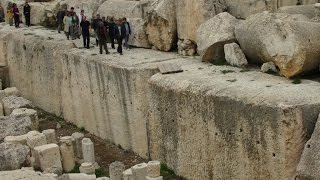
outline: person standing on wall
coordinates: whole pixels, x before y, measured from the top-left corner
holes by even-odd
[[[11,11],[13,11],[15,26],[17,28],[19,28],[20,20],[19,9],[18,9],[16,4],[14,2],[13,4],[13,10]]]
[[[30,16],[31,8],[29,4],[28,5],[28,1],[26,1],[23,9],[23,13],[25,17],[26,24],[29,28],[30,26]]]
[[[125,30],[124,43],[124,45],[128,51],[129,47],[128,42],[129,41],[129,37],[131,34],[131,28],[129,22],[128,23],[126,18],[123,18],[123,20],[122,25]]]
[[[66,12],[68,12],[64,9],[60,9],[58,12],[56,18],[57,16],[58,29],[58,33],[60,33],[64,25],[63,20],[66,15]]]
[[[111,43],[111,48],[115,49],[115,43],[114,45],[115,35],[115,29],[117,26],[115,22],[114,21],[114,17],[111,17],[109,22],[108,23],[109,36]]]
[[[97,14],[95,19],[94,19],[92,23],[92,27],[95,33],[96,39],[96,46],[100,45],[99,44],[99,40],[97,31],[98,29],[98,25],[99,27],[100,22],[102,22],[102,19],[100,18],[100,14]]]
[[[104,48],[104,49],[106,53],[106,54],[110,54],[109,53],[107,46],[107,29],[103,22],[101,21],[99,21],[97,30],[99,42],[99,47],[100,53],[101,55],[103,51],[102,48]]]
[[[0,22],[3,22],[4,20],[5,15],[3,7],[2,7],[0,3]]]
[[[10,25],[11,27],[13,24],[13,4],[9,3],[7,7],[7,14],[6,15],[8,22]]]
[[[72,19],[71,12],[67,12],[67,14],[64,18],[63,20],[64,26],[64,31],[66,35],[68,40],[69,40],[70,34],[71,34],[72,26]]]
[[[80,24],[82,34],[83,38],[84,48],[85,48],[89,49],[90,47],[90,33],[89,31],[90,27],[90,23],[87,19],[86,16],[82,16],[82,20]]]
[[[126,31],[125,26],[123,26],[123,24],[121,20],[121,19],[117,20],[116,21],[116,26],[114,30],[115,34],[115,38],[117,39],[118,45],[117,52],[121,54],[119,55],[123,55],[122,50],[122,44],[124,37],[125,39]]]

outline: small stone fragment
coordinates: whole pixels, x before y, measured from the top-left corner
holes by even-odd
[[[132,170],[130,169],[128,169],[124,171],[123,174],[123,179],[126,180],[133,180]]]
[[[27,136],[27,145],[31,148],[33,148],[37,146],[41,146],[47,144],[46,137],[45,135],[36,131],[31,131],[29,132],[28,132],[26,136]]]
[[[27,145],[27,136],[25,135],[21,135],[19,136],[8,136],[4,138],[4,142],[9,143],[16,144]]]
[[[79,169],[80,171],[80,173],[84,173],[89,175],[91,174],[95,174],[95,168],[93,164],[91,163],[82,163]]]
[[[95,163],[94,146],[93,141],[92,143],[91,139],[87,138],[83,138],[82,143],[82,149],[84,162]]]
[[[266,62],[268,63],[264,63],[261,67],[261,72],[268,73],[277,73],[278,71],[274,63],[272,62]]]
[[[156,178],[154,177],[159,177],[160,175],[160,162],[158,161],[149,161],[147,165],[148,172],[148,176],[151,177]]]
[[[15,87],[12,87],[8,88],[4,89],[4,90],[6,94],[6,96],[20,96],[20,94],[17,88]]]
[[[138,164],[132,167],[133,179],[145,180],[148,173],[148,171],[147,164],[145,163],[141,163],[139,164]]]
[[[232,43],[230,44],[225,44],[224,46],[225,58],[227,62],[233,66],[240,67],[246,66],[248,63],[246,58],[243,52],[240,47],[237,43]]]
[[[73,145],[72,141],[72,137],[70,136],[60,137],[60,151],[62,159],[62,164],[64,172],[69,172],[73,170],[75,166],[75,159]]]
[[[42,132],[46,137],[47,142],[48,144],[55,143],[55,144],[57,143],[56,134],[55,130],[53,129],[46,129],[48,130],[43,130]]]
[[[123,174],[124,169],[125,171],[125,166],[122,162],[116,161],[112,163],[111,163],[109,167],[109,171],[110,177],[111,180],[122,180]]]

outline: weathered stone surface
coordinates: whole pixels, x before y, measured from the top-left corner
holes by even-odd
[[[82,133],[76,132],[72,134],[73,142],[74,152],[76,153],[74,153],[77,158],[81,159],[83,158],[82,145],[82,141],[84,137],[84,134]]]
[[[227,13],[221,13],[201,25],[197,31],[197,43],[198,47],[197,49],[199,54],[201,55],[202,61],[208,62],[212,62],[219,59],[223,59],[225,55],[224,54],[224,45],[230,43],[235,42],[236,40],[234,34],[235,25],[239,22],[237,19],[231,15]]]
[[[19,144],[3,143],[1,143],[0,146],[0,171],[10,170],[14,170],[19,169],[24,166],[27,166],[29,163],[30,154],[30,150],[28,146],[23,145]],[[1,174],[0,176],[1,178]]]
[[[4,109],[2,103],[0,103],[0,116],[4,116]]]
[[[63,136],[65,137],[61,137],[59,142],[60,146],[60,151],[62,160],[62,164],[64,172],[69,172],[73,170],[75,166],[75,158],[73,146],[72,137],[70,136]]]
[[[305,145],[300,161],[297,168],[297,179],[306,180],[313,180],[320,179],[320,173],[319,175],[320,169],[320,163],[319,161],[320,155],[319,151],[320,145],[318,140],[320,135],[320,115],[319,117],[315,127],[314,131],[311,137]]]
[[[60,176],[60,180],[96,180],[96,175],[89,175],[82,173],[70,173],[68,174],[63,174],[61,178]]]
[[[182,66],[186,70],[180,74],[164,75],[158,74],[151,77],[150,82],[151,86],[150,115],[149,121],[150,153],[152,159],[158,159],[167,163],[169,167],[174,169],[176,173],[190,179],[279,179],[287,180],[293,177],[305,143],[313,130],[314,124],[318,116],[320,101],[318,97],[320,88],[317,82],[305,80],[299,85],[295,85],[285,78],[253,71],[242,73],[240,68],[203,65]],[[229,71],[234,72],[224,74],[220,71]],[[244,112],[240,114],[234,112]]]
[[[225,58],[227,62],[233,66],[241,67],[247,65],[248,63],[246,58],[243,52],[237,43],[233,43],[229,44],[225,44],[224,47]]]
[[[23,117],[19,118],[9,117],[5,116],[7,117],[0,117],[0,141],[1,141],[7,136],[16,136],[23,135],[27,133],[32,130],[32,126],[31,119],[28,117]]]
[[[291,14],[300,14],[304,15],[310,19],[315,17],[315,9],[313,3],[312,5],[308,5],[292,6],[287,6],[279,8],[280,9],[276,12],[282,13]]]
[[[61,172],[62,172],[61,156],[60,155],[59,146],[55,144],[48,144],[46,145],[38,146],[33,149],[32,154],[35,160],[35,167],[40,168],[41,168],[41,170],[45,171],[45,170],[54,168]]]
[[[26,134],[27,138],[27,145],[31,148],[33,148],[37,146],[41,146],[47,144],[46,137],[43,133],[39,133],[38,131],[31,131]]]
[[[147,165],[147,172],[149,173],[147,173],[149,177],[151,177],[155,178],[160,176],[160,162],[158,161],[149,161]]]
[[[19,144],[23,145],[27,145],[27,137],[26,135],[23,135],[19,136],[8,136],[4,138],[4,142],[6,143]]]
[[[148,40],[148,37],[146,33],[146,21],[140,18],[131,18],[127,21],[131,24],[130,25],[132,33],[129,38],[129,45],[136,47],[151,48],[151,46]]]
[[[205,0],[177,0],[179,1],[175,1],[176,5],[177,27],[179,39],[190,40],[194,42],[196,41],[196,32],[200,25],[216,15],[227,10],[227,6],[225,2],[225,0],[213,0],[209,1]]]
[[[311,22],[301,21],[292,21],[290,17],[284,18],[271,13],[264,12],[250,17],[237,26],[235,33],[242,49],[250,62],[274,62],[279,69],[282,75],[288,78],[297,75],[317,69],[320,62],[320,49],[316,48],[320,45],[320,35],[317,30],[320,30],[320,24]]]
[[[87,138],[83,138],[82,141],[82,150],[84,162],[93,163],[95,163],[94,146],[93,141],[92,143],[91,139]]]
[[[11,87],[4,89],[4,90],[6,94],[6,96],[20,96],[20,94],[17,88],[15,87]]]
[[[116,162],[111,163],[109,167],[109,171],[110,177],[111,180],[122,180],[123,178],[123,172],[125,169],[125,165],[121,162],[116,161]]]
[[[278,72],[277,68],[273,62],[266,62],[268,63],[264,63],[261,67],[261,72],[268,73],[276,73]]]
[[[7,180],[56,180],[56,176],[51,174],[43,174],[39,172],[35,172],[34,170],[20,169],[22,170],[6,171],[0,171],[0,179]]]
[[[160,1],[155,1],[152,6],[151,10],[148,11],[147,16],[147,20],[146,33],[148,37],[148,39],[151,45],[156,47],[159,50],[163,51],[167,51],[171,50],[173,46],[177,41],[177,30],[175,2],[174,0],[158,0]]]
[[[123,172],[123,180],[134,180],[132,174],[132,170],[130,169],[132,168],[128,169],[124,171]]]
[[[105,177],[100,177],[95,180],[109,180],[111,178]]]
[[[46,140],[48,144],[54,143],[55,145],[57,142],[55,129],[46,129],[48,130],[43,130],[42,133],[46,136]]]
[[[13,96],[9,96],[2,99],[2,101],[4,108],[5,115],[8,116],[11,114],[14,109],[25,108],[33,108],[32,102],[22,97]]]
[[[82,163],[79,169],[80,171],[80,173],[84,173],[89,175],[91,174],[95,174],[95,168],[93,164],[91,163]]]
[[[112,16],[117,19],[126,17],[127,18],[142,18],[142,11],[139,4],[139,1],[123,1],[114,0],[110,0],[106,1],[100,5],[96,13],[106,17],[108,16]]]
[[[163,177],[161,176],[156,177],[152,177],[146,176],[146,180],[163,180]]]
[[[37,111],[33,110],[35,109],[20,108],[18,109],[14,109],[10,115],[10,116],[17,117],[30,117],[32,124],[32,130],[38,130],[39,128],[39,121]]]
[[[147,175],[148,175],[148,171],[147,164],[145,163],[140,163],[142,164],[138,164],[134,166],[131,168],[132,172],[133,179],[145,180]]]

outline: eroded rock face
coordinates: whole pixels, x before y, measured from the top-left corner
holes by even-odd
[[[228,13],[221,13],[216,16],[212,18],[200,26],[197,32],[197,36],[198,52],[204,62],[212,62],[219,59],[224,58],[224,45],[229,43],[236,42],[234,34],[235,25],[239,22],[237,19]]]
[[[320,115],[319,117],[316,126],[310,140],[307,142],[305,146],[299,163],[297,169],[297,178],[300,180],[313,180],[320,179],[320,160],[319,162],[320,156],[320,150],[319,152],[320,146],[319,142],[320,134]]]
[[[1,171],[8,170],[12,170],[19,169],[24,165],[28,165],[28,160],[30,156],[30,150],[28,146],[23,145],[19,144],[1,143],[0,146],[0,169]]]
[[[151,10],[147,13],[147,20],[146,33],[148,37],[150,44],[154,46],[158,49],[162,51],[170,51],[176,43],[177,41],[177,29],[176,18],[175,1],[173,0],[160,0],[157,2],[153,3]]]
[[[43,180],[56,180],[57,177],[55,175],[51,174],[44,174],[37,172],[34,171],[34,170],[20,169],[22,170],[6,171],[1,171],[0,174],[0,179],[11,180],[18,180],[16,179],[23,180]]]
[[[249,60],[250,61],[259,63],[270,62],[274,62],[279,69],[282,75],[288,78],[317,69],[320,62],[320,49],[318,48],[320,44],[320,34],[318,33],[320,29],[320,24],[308,21],[301,20],[304,15],[293,16],[286,14],[276,14],[264,12],[259,14],[253,15],[236,27],[235,33],[241,47]]]

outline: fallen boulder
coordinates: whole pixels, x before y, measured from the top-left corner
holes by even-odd
[[[5,137],[10,136],[16,136],[23,135],[27,133],[32,130],[32,123],[30,117],[21,117],[17,118],[9,116],[2,116],[4,117],[0,117],[0,141],[2,141]]]
[[[223,59],[225,55],[224,54],[224,45],[229,43],[236,42],[234,34],[235,25],[239,22],[237,19],[228,13],[224,12],[226,13],[221,13],[212,18],[200,26],[197,32],[197,38],[198,52],[204,62],[212,62],[216,60]]]
[[[302,15],[293,17],[287,14],[282,15],[265,12],[248,17],[248,19],[237,25],[235,31],[236,37],[241,47],[249,61],[255,63],[274,62],[279,69],[282,75],[288,78],[314,70],[318,68],[320,61],[320,49],[318,48],[320,45],[320,24],[308,21],[301,21]]]
[[[18,144],[5,143],[1,143],[0,146],[0,171],[8,170],[12,170],[19,169],[24,166],[28,165],[30,156],[30,151],[29,147],[24,145]]]

